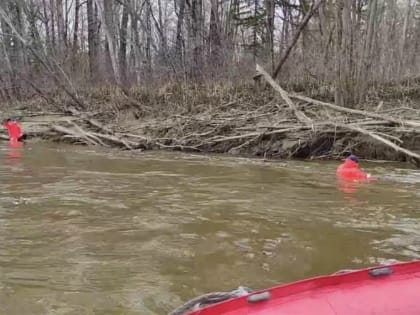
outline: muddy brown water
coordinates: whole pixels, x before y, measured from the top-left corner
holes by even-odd
[[[345,187],[337,185],[334,172],[338,162],[307,162],[267,163],[251,159],[166,153],[133,154],[80,147],[37,143],[15,150],[2,143],[0,154],[0,315],[79,314],[165,314],[183,302],[202,293],[234,289],[241,285],[256,289],[348,268],[359,268],[400,260],[420,259],[420,173],[401,164],[363,163],[364,169],[384,179],[374,184]]]

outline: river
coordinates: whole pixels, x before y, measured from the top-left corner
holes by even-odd
[[[165,314],[189,299],[203,293],[235,289],[241,285],[257,289],[316,275],[332,273],[341,269],[358,268],[400,260],[420,259],[420,173],[403,164],[381,163],[362,163],[362,168],[373,174],[386,177],[376,183],[347,187],[337,185],[334,172],[338,162],[298,161],[269,163],[252,159],[157,152],[138,153],[39,143],[28,144],[23,148],[10,148],[3,142],[0,152],[0,314],[14,315],[139,314]]]

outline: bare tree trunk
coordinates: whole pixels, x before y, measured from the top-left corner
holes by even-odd
[[[69,45],[71,46],[71,44],[72,43],[68,42],[69,32],[69,16],[70,10],[68,7],[68,1],[70,0],[65,0],[64,3],[65,14],[64,21],[63,39],[66,47]],[[73,5],[73,1],[75,0],[71,0]]]
[[[120,37],[119,58],[119,63],[121,74],[121,78],[122,82],[125,82],[127,77],[127,72],[126,74],[127,66],[127,33],[128,21],[129,13],[127,0],[125,0],[123,8],[122,17],[120,29]]]
[[[367,89],[370,80],[369,75],[372,63],[372,55],[374,36],[376,29],[376,21],[378,0],[369,0],[369,18],[367,28],[367,33],[361,61],[359,68],[359,74],[357,80],[358,85],[357,90],[358,94],[357,98],[359,103],[363,102]]]
[[[51,25],[51,39],[52,49],[55,49],[55,43],[56,45],[55,36],[55,4],[54,0],[50,0],[50,7]]]
[[[255,64],[257,60],[258,50],[257,30],[258,27],[257,18],[257,16],[259,0],[254,0],[254,18],[253,37],[253,44],[252,42],[253,48],[253,60]]]
[[[18,78],[24,75],[23,74],[25,63],[25,48],[20,41],[18,41],[14,35],[10,26],[2,18],[1,25],[4,36],[6,56],[9,61],[10,66],[9,77],[10,75],[11,89],[15,97],[20,98],[21,94],[21,80]],[[25,36],[24,29],[21,2],[9,0],[3,0],[5,11],[9,18],[14,21],[14,28],[23,36]]]
[[[399,21],[398,16],[399,12],[396,0],[385,0],[386,7],[384,21],[385,26],[378,26],[378,28],[382,33],[382,42],[387,44],[387,46],[392,47],[398,47],[399,32],[397,24]],[[398,51],[395,49],[382,49],[382,53],[379,62],[379,71],[377,71],[378,75],[385,83],[395,77],[395,73],[397,73],[398,63]]]
[[[46,38],[47,48],[50,48],[51,46],[51,40],[49,24],[49,19],[47,11],[47,7],[46,0],[42,0],[43,13],[44,29],[45,27]]]
[[[1,41],[5,64],[5,71],[6,69],[4,76],[6,77],[7,75],[7,81],[6,83],[6,79],[1,78],[0,82],[4,85],[3,92],[3,97],[8,100],[12,99],[15,95],[14,96],[14,91],[10,89],[10,85],[14,87],[14,80],[13,82],[14,77],[12,76],[13,72],[13,69],[10,60],[9,56],[6,41],[6,37],[5,40]],[[5,28],[6,23],[2,20],[1,23],[2,30],[7,30],[7,28]],[[0,9],[1,11],[1,7],[0,5]]]
[[[233,59],[233,61],[238,62],[239,56],[237,52],[239,27],[235,20],[239,13],[240,8],[239,7],[239,0],[231,0],[226,19],[225,24],[226,24],[225,29],[224,43],[227,50],[231,55],[227,59]]]
[[[281,53],[283,52],[288,42],[289,26],[289,8],[285,6],[283,6],[283,10],[284,21],[283,19],[281,34],[279,52]]]
[[[74,54],[77,53],[78,49],[78,40],[79,24],[79,20],[80,4],[80,0],[75,0],[75,4],[74,23],[73,42],[73,52]]]
[[[344,99],[345,89],[343,86],[342,72],[343,72],[341,59],[343,58],[341,54],[342,53],[343,33],[343,19],[342,21],[344,7],[343,0],[337,0],[336,5],[336,14],[335,18],[336,22],[336,32],[335,55],[335,72],[336,76],[335,81],[335,104],[341,106],[345,103]]]
[[[191,16],[192,38],[191,38],[193,53],[193,62],[192,66],[191,71],[192,78],[196,79],[200,79],[202,74],[201,70],[203,65],[203,55],[202,38],[203,34],[202,25],[202,0],[191,0]]]
[[[302,53],[303,73],[300,75],[302,76],[301,80],[304,82],[308,82],[308,53],[310,45],[308,42],[310,38],[309,34],[308,33],[307,27],[306,27],[302,30],[301,41]],[[306,0],[300,0],[300,4],[303,15],[303,18],[310,10],[311,9],[308,1]]]
[[[274,27],[275,11],[275,7],[274,0],[265,0],[266,16],[266,30],[267,28],[265,41],[266,43],[266,51],[267,51],[269,56],[270,56],[271,67],[271,71],[274,71]]]
[[[133,11],[130,11],[131,27],[131,36],[133,37],[131,45],[131,53],[132,63],[134,70],[136,81],[138,84],[141,80],[140,72],[141,58],[141,45],[139,36],[138,25],[138,18],[136,14],[135,14],[137,7],[137,3],[135,0],[133,6]]]
[[[414,12],[416,16],[416,21],[415,25],[413,29],[413,37],[414,41],[412,51],[411,53],[410,64],[414,66],[415,68],[411,70],[413,71],[412,75],[418,76],[419,71],[418,68],[418,54],[420,47],[420,17],[419,19],[420,13],[420,0],[416,0],[415,3],[414,8]]]
[[[397,72],[398,79],[399,79],[404,76],[404,70],[405,63],[403,62],[407,59],[406,56],[405,51],[407,47],[408,33],[411,18],[412,6],[412,0],[406,0],[407,2],[406,12],[405,12],[403,28],[400,45],[399,50],[399,56]]]
[[[221,33],[220,31],[221,27],[219,19],[219,7],[218,0],[211,0],[210,20],[209,31],[209,43],[210,55],[209,64],[212,66],[220,67],[222,63],[221,46]]]
[[[35,3],[30,2],[27,7],[26,13],[27,19],[29,26],[29,37],[31,40],[31,46],[37,51],[42,51],[43,49],[41,37],[37,26],[38,10]],[[35,60],[31,60],[28,65],[30,66],[28,75],[30,80],[34,80],[34,75],[38,74],[40,69],[39,65],[39,61]]]
[[[235,22],[235,18],[238,16],[239,12],[239,0],[232,0],[230,1],[230,5],[228,8],[228,12],[226,17],[225,26],[225,37],[229,43],[233,43],[235,41],[238,29],[238,23]]]
[[[115,30],[114,17],[114,6],[117,2],[114,3],[114,0],[95,0],[97,5],[101,22],[101,26],[105,34],[105,67],[107,75],[116,80],[115,73],[116,69],[114,63],[113,58],[115,58],[115,63],[117,59],[115,55],[113,57],[113,52],[117,53],[116,52]]]
[[[146,6],[145,15],[146,27],[145,31],[146,43],[145,47],[146,65],[147,77],[150,79],[152,76],[152,54],[151,50],[152,38],[152,33],[151,12],[151,7],[152,6],[148,5]]]
[[[179,64],[179,65],[183,65],[183,54],[184,56],[183,49],[183,31],[182,31],[184,23],[185,9],[185,4],[186,0],[176,0],[174,1],[179,1],[179,6],[177,23],[176,34],[176,40],[175,51]]]
[[[79,23],[79,22],[80,0],[75,0],[74,22],[73,37],[73,41],[71,45],[72,53],[72,68],[73,72],[75,71],[78,63],[78,57],[79,45],[78,41]]]
[[[353,107],[355,102],[354,87],[355,84],[354,79],[354,67],[352,58],[353,52],[352,27],[352,20],[351,3],[346,0],[338,0],[336,3],[336,69],[335,96],[335,101],[338,106]]]
[[[65,37],[66,37],[64,33],[65,28],[64,27],[63,5],[63,0],[56,0],[56,12],[57,20],[58,46],[59,50],[64,50],[65,44]],[[61,51],[59,52],[62,53]]]
[[[26,23],[24,20],[24,12],[26,8],[25,3],[21,1],[11,1],[12,5],[10,9],[14,18],[15,23],[15,27],[20,34],[24,37],[26,37],[26,29],[25,27]],[[18,70],[22,71],[25,67],[26,63],[26,49],[24,45],[20,41],[16,41],[15,45],[17,61]]]
[[[96,78],[99,72],[99,68],[98,64],[99,60],[99,47],[98,28],[98,24],[95,13],[94,6],[94,0],[87,0],[87,9],[88,31],[88,35],[89,57],[90,75],[92,80]]]
[[[104,7],[101,6],[100,0],[95,0],[96,5],[97,5],[100,18],[103,25],[104,32],[106,36],[107,41],[107,45],[112,68],[113,76],[116,83],[121,87],[121,81],[120,74],[119,65],[117,61],[118,60],[116,52],[115,41],[115,36],[114,32],[115,28],[113,20],[113,9],[111,0],[104,0]]]
[[[166,62],[166,57],[165,57],[167,49],[166,27],[165,26],[161,0],[158,0],[158,21],[159,25],[160,43],[160,53],[162,57],[162,61]]]
[[[321,42],[323,61],[323,65],[324,69],[328,69],[330,62],[331,56],[331,52],[330,48],[331,48],[333,42],[334,32],[334,24],[331,23],[330,12],[334,12],[334,9],[331,8],[332,6],[329,1],[324,1],[324,3],[320,6],[319,11],[319,18],[320,30]]]

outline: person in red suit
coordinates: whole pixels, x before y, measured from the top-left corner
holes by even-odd
[[[9,119],[4,120],[2,123],[3,127],[7,129],[8,130],[9,140],[10,143],[14,143],[21,142],[25,139],[26,139],[26,135],[22,132],[22,128],[21,127],[16,121],[9,118]]]
[[[355,155],[351,154],[351,155],[347,157],[343,163],[338,166],[336,173],[338,178],[342,180],[355,181],[366,181],[376,179],[370,175],[364,172],[359,168],[359,163],[358,159]]]

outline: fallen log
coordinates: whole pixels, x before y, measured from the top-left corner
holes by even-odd
[[[257,64],[256,66],[257,72],[261,73],[269,84],[277,91],[294,112],[297,119],[308,126],[310,124],[314,127],[311,119],[306,116],[303,112],[299,111],[290,98],[293,98],[310,103],[323,106],[332,109],[336,111],[359,115],[371,118],[378,119],[380,124],[384,124],[381,122],[388,122],[403,126],[420,127],[420,122],[409,120],[405,120],[396,118],[386,115],[364,111],[342,107],[326,102],[316,100],[309,97],[294,94],[289,95],[286,91],[279,86],[268,73]],[[337,127],[354,131],[366,135],[387,146],[412,158],[417,166],[420,165],[420,155],[414,152],[404,148],[376,133],[363,128],[355,122],[347,124],[333,121],[327,121],[323,124],[328,124]],[[228,137],[224,139],[239,139],[239,138],[256,136],[258,133],[250,133],[241,136]],[[388,137],[396,141],[401,142],[401,140],[393,136],[385,135]],[[217,141],[224,141],[221,139]]]
[[[139,145],[138,143],[130,142],[123,140],[117,137],[112,135],[102,134],[94,132],[91,132],[91,134],[95,136],[122,146],[128,149],[128,150],[132,150]]]
[[[83,135],[90,141],[93,142],[94,145],[100,144],[103,146],[107,146],[103,141],[96,136],[91,133],[84,130],[79,126],[76,123],[72,122],[68,122],[70,123]],[[93,140],[93,141],[91,140],[92,138]]]
[[[376,140],[392,148],[397,151],[405,154],[408,156],[413,158],[416,162],[417,166],[419,166],[420,164],[420,155],[416,153],[401,147],[397,145],[389,140],[384,138],[373,132],[367,130],[360,127],[350,125],[338,124],[336,125],[339,126],[339,127],[359,132],[359,133],[367,135]]]
[[[85,134],[81,133],[83,132],[76,131],[72,129],[57,125],[54,125],[50,128],[55,131],[63,134],[66,136],[70,136],[71,138],[75,138],[81,140],[83,140],[84,143],[89,144],[98,145],[98,143],[91,139]]]
[[[273,79],[262,67],[257,64],[256,65],[256,69],[257,73],[261,73],[265,79],[273,88],[273,89],[277,91],[288,105],[295,115],[298,120],[305,124],[312,123],[312,120],[297,108],[290,98],[288,94],[285,90],[281,88],[279,84],[276,83]]]
[[[84,113],[79,112],[78,110],[72,107],[67,107],[68,111],[73,115],[82,119],[86,121],[91,125],[102,131],[106,133],[111,134],[113,133],[110,129],[106,127],[95,119],[90,118]]]
[[[418,128],[420,127],[420,121],[403,120],[386,115],[365,111],[355,109],[347,108],[326,102],[313,99],[312,98],[296,94],[289,94],[291,98],[297,99],[303,101],[322,106],[332,109],[336,111],[342,112],[359,115],[372,118],[379,119],[383,121],[388,121],[400,125],[405,126],[409,126],[413,127]]]
[[[100,143],[101,145],[106,146],[106,144],[100,139],[108,140],[108,141],[126,148],[129,150],[133,150],[133,146],[138,146],[138,143],[129,142],[122,139],[113,135],[111,130],[96,120],[88,117],[85,113],[82,113],[73,107],[69,107],[68,110],[73,115],[82,119],[89,123],[92,126],[106,133],[104,134],[96,132],[88,132],[84,130],[73,122],[72,123],[82,136],[87,138],[88,142],[93,142],[92,137],[96,143]],[[60,126],[54,126],[54,130],[61,132],[69,132],[70,130],[64,127]]]
[[[129,150],[133,150],[133,146],[134,148],[140,145],[138,143],[128,142],[117,137],[112,135],[103,134],[95,132],[88,132],[84,130],[79,126],[76,125],[75,127],[77,130],[70,129],[59,125],[54,125],[50,128],[55,131],[63,134],[68,135],[79,138],[85,140],[85,143],[96,145],[101,144],[99,145],[108,146],[100,139],[106,140],[110,142],[124,147]]]

